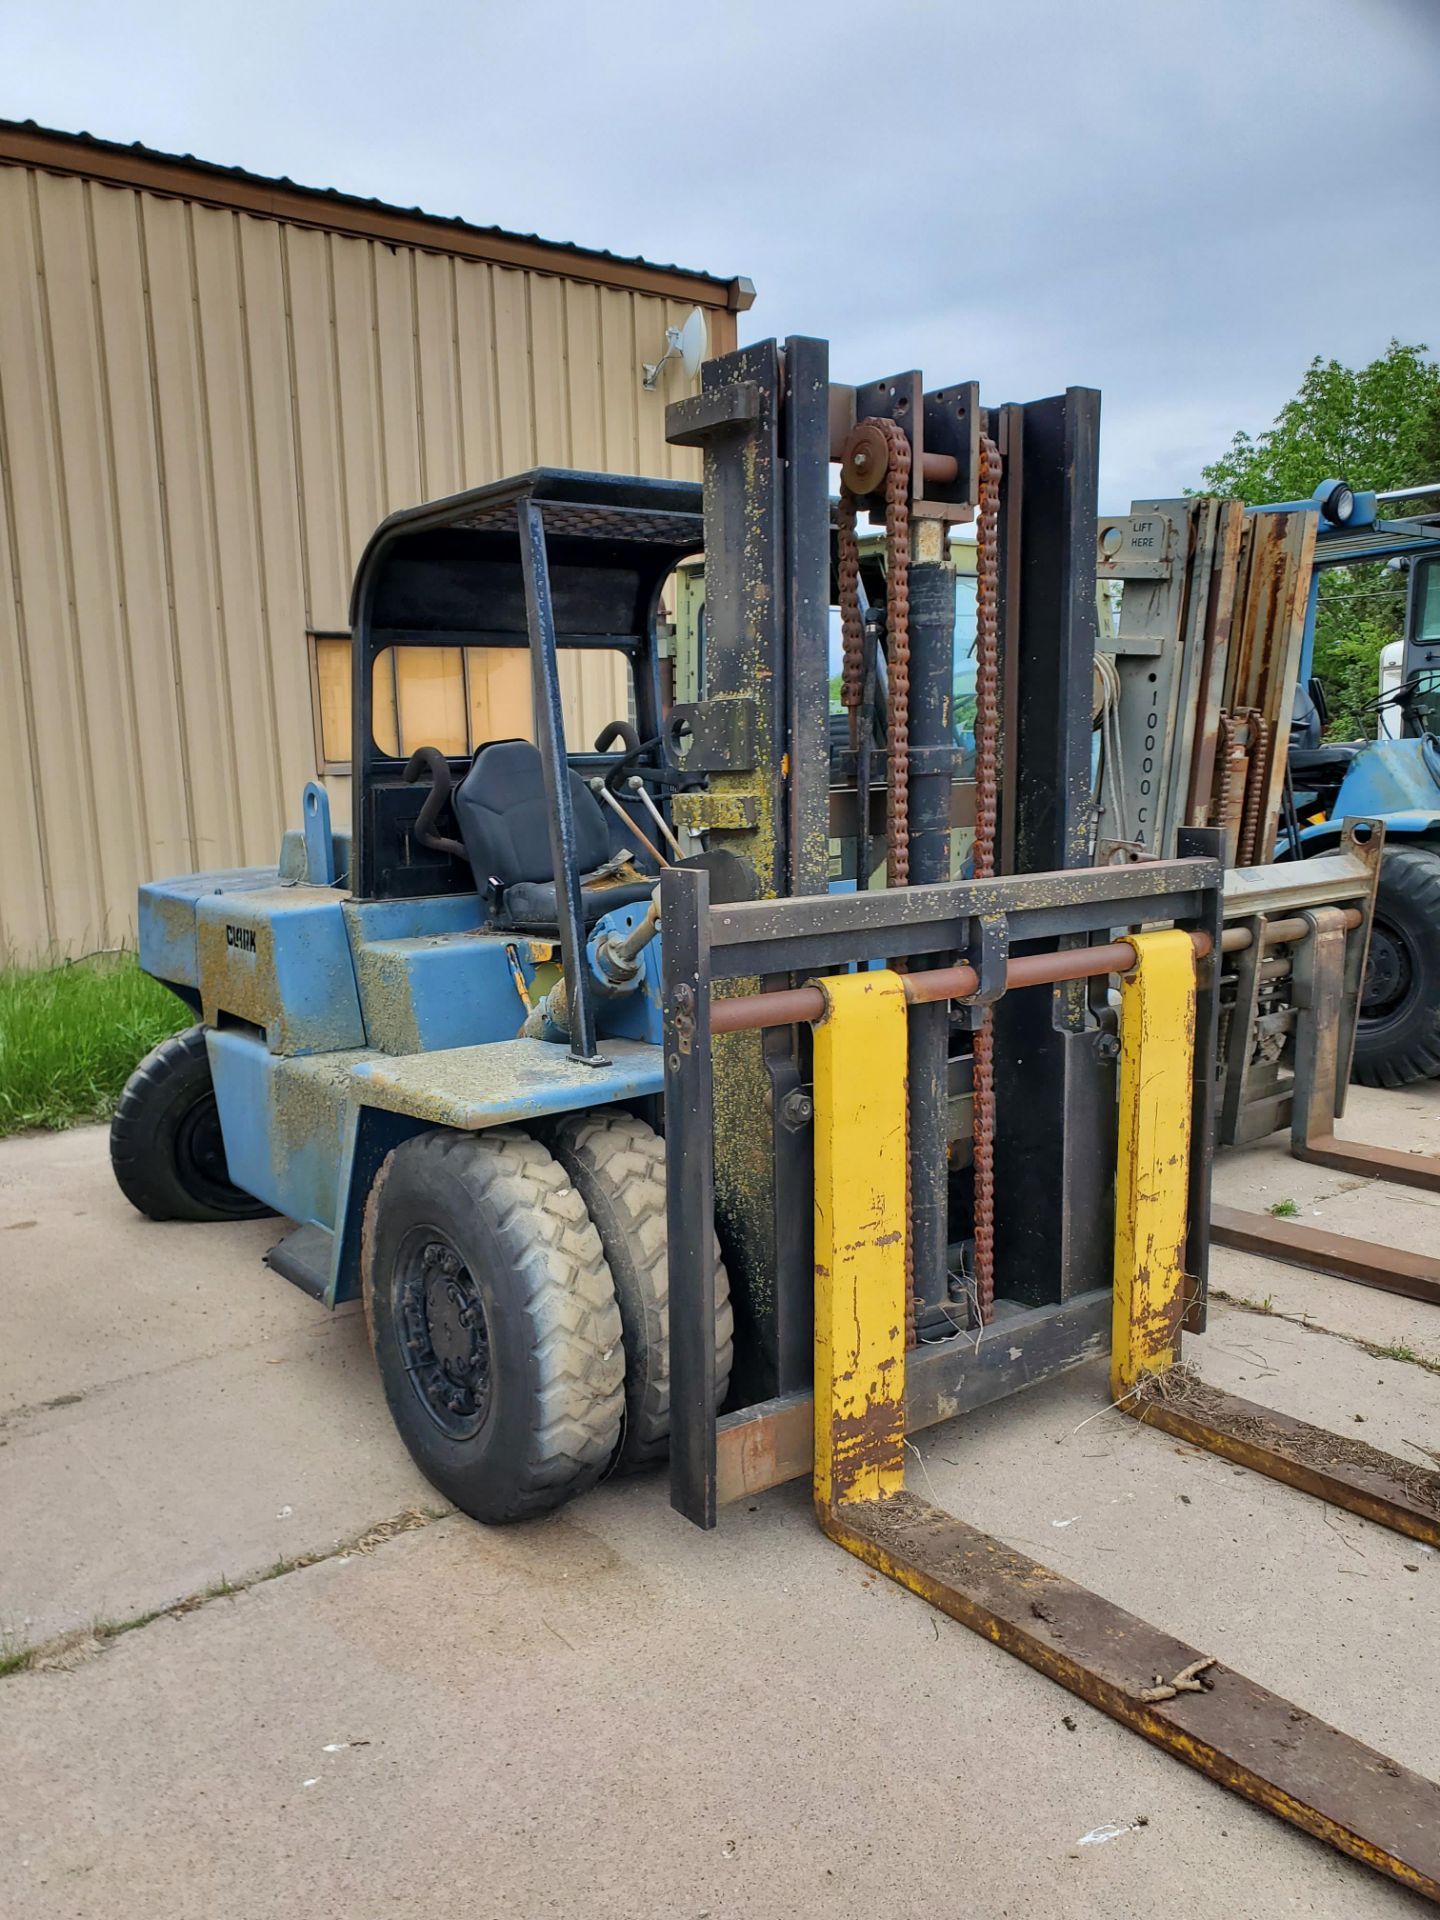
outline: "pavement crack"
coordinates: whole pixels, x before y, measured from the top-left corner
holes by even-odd
[[[20,1404],[0,1411],[0,1433],[6,1433],[49,1412],[75,1405],[109,1394],[235,1355],[257,1355],[268,1361],[290,1361],[304,1351],[301,1343],[318,1338],[328,1338],[345,1329],[352,1316],[338,1312],[312,1326],[288,1332],[276,1339],[268,1335],[236,1346],[220,1345],[95,1383],[79,1391],[63,1393],[39,1402]],[[264,1348],[279,1346],[294,1341],[295,1352],[265,1353]]]
[[[1380,1343],[1324,1325],[1308,1315],[1286,1312],[1269,1302],[1211,1286],[1208,1295],[1210,1299],[1258,1316],[1286,1322],[1310,1332],[1337,1339],[1371,1356],[1414,1365],[1427,1372],[1440,1377],[1440,1361],[1421,1353],[1402,1342]]]
[[[453,1515],[454,1508],[411,1507],[331,1546],[284,1557],[235,1581],[223,1575],[209,1585],[166,1605],[120,1619],[103,1619],[31,1645],[18,1644],[0,1634],[0,1679],[23,1672],[70,1671],[103,1653],[117,1639],[165,1619],[178,1619],[310,1567],[354,1554],[367,1554],[397,1536],[421,1529]]]

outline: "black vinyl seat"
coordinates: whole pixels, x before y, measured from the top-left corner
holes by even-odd
[[[1322,778],[1329,776],[1343,777],[1363,743],[1345,743],[1334,742],[1311,748],[1291,748],[1288,757],[1288,766],[1293,779],[1300,783],[1318,776]]]
[[[555,931],[559,920],[556,882],[551,855],[548,808],[541,755],[532,742],[508,739],[482,746],[453,797],[453,808],[478,888],[498,902],[498,918],[517,929]],[[608,876],[587,885],[613,858],[605,810],[579,775],[569,768],[568,777],[578,862],[582,878],[582,907],[586,928],[611,909],[649,899],[656,881],[617,881]]]

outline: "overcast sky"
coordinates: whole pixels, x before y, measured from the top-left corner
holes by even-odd
[[[949,0],[763,0],[553,5],[552,0],[347,0],[347,4],[0,0],[0,112],[557,238],[754,280],[759,294],[741,338],[806,331],[830,338],[834,376],[855,381],[919,364],[932,384],[978,377],[987,402],[1034,398],[1074,383],[1103,389],[1102,508],[1184,488],[1240,427],[1263,428],[1317,353],[1363,362],[1391,338],[1440,344],[1440,0]]]

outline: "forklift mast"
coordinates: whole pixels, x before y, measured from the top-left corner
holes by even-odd
[[[979,501],[982,436],[1001,454],[991,558],[1003,735],[997,752],[993,873],[1038,872],[1085,865],[1088,841],[1089,689],[1096,623],[1089,577],[1095,522],[1099,395],[1088,390],[984,413],[973,383],[927,391],[919,371],[844,386],[830,383],[825,342],[801,338],[749,347],[705,365],[700,393],[669,408],[669,439],[705,450],[705,685],[700,699],[673,707],[667,726],[686,767],[707,775],[707,791],[677,797],[675,818],[742,862],[749,898],[802,898],[827,892],[830,839],[858,838],[879,797],[860,799],[861,758],[888,784],[894,747],[830,748],[830,609],[841,596],[843,565],[828,476],[831,461],[868,456],[879,428],[902,435],[914,474],[902,538],[908,590],[908,883],[919,887],[952,879],[951,822],[975,822],[975,779],[961,780],[953,715],[955,584],[945,525],[972,519]],[[994,1256],[1016,1300],[1038,1306],[1083,1291],[1109,1238],[1110,1217],[1076,1198],[1103,1189],[1113,1163],[1113,1069],[1097,1054],[1083,989],[1073,990],[1072,1028],[1054,1025],[1047,1007],[1005,1003],[996,1011],[995,1155],[1010,1165],[1053,1163],[1053,1179],[995,1185]],[[752,1316],[754,1372],[743,1384],[755,1399],[786,1393],[808,1382],[812,1350],[810,1145],[803,1121],[809,1065],[798,1028],[728,1034],[715,1048],[715,1200],[740,1312]],[[911,1019],[910,1124],[932,1164],[942,1164],[951,1098],[971,1100],[972,1045],[938,1005]],[[951,1220],[945,1177],[912,1196],[916,1312],[925,1335],[954,1328],[954,1240],[970,1237],[974,1222]],[[893,688],[899,649],[872,607],[882,665]],[[767,976],[726,983],[729,994],[776,983]],[[1071,1118],[1055,1126],[1054,1102]]]

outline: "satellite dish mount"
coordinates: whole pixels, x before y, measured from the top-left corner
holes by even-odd
[[[706,355],[708,344],[708,330],[704,311],[697,306],[692,309],[681,327],[667,327],[665,351],[657,362],[643,364],[643,387],[650,392],[657,388],[661,372],[668,363],[677,358],[681,360],[687,379],[693,379]]]

